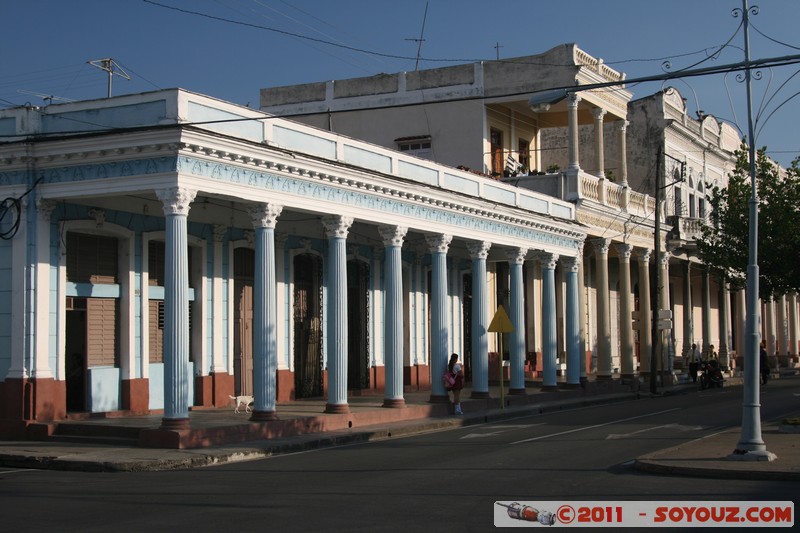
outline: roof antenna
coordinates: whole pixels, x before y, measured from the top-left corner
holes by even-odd
[[[428,8],[428,2],[426,2],[426,7],[423,19],[422,29],[421,30],[420,37],[416,39],[412,38],[408,38],[404,40],[410,41],[414,41],[418,43],[418,48],[416,58],[415,71],[418,70],[420,60],[422,43],[425,41],[424,36],[425,25],[427,16]]]
[[[73,99],[65,98],[57,96],[20,89],[18,89],[17,92],[23,94],[31,95],[40,97],[44,101],[45,105],[50,105],[54,101],[73,102]]]
[[[108,91],[107,93],[109,99],[112,95],[112,79],[115,74],[128,80],[132,79],[117,62],[111,58],[105,58],[103,59],[86,61],[87,63],[107,72],[108,74]]]

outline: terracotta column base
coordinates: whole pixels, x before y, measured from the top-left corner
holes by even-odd
[[[449,395],[434,395],[432,394],[429,399],[429,403],[450,403],[450,399]]]
[[[526,389],[524,388],[511,388],[507,391],[509,395],[525,395],[526,393]]]
[[[491,398],[489,392],[479,392],[473,391],[470,396],[470,398],[475,399],[487,399]]]
[[[382,406],[386,408],[405,408],[406,404],[405,400],[401,398],[402,399],[385,399]]]
[[[345,404],[331,404],[326,404],[325,413],[336,414],[350,413],[349,405]]]
[[[274,421],[279,419],[276,411],[272,410],[273,411],[252,411],[250,421],[255,422],[261,422]]]
[[[543,392],[549,392],[558,391],[559,389],[557,385],[553,385],[555,386],[542,386],[540,390]]]
[[[185,430],[190,428],[190,418],[175,418],[177,419],[162,418],[162,422],[160,428],[166,430]]]

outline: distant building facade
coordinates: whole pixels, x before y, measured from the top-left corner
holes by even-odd
[[[656,282],[655,268],[663,268],[662,307],[672,312],[673,327],[665,335],[664,367],[682,366],[682,358],[695,342],[706,352],[714,344],[725,367],[731,366],[738,347],[743,346],[744,307],[743,292],[732,293],[711,277],[697,258],[695,241],[708,214],[705,196],[708,186],[725,185],[741,141],[734,128],[710,116],[688,117],[685,101],[674,87],[635,101],[623,84],[604,89],[566,91],[562,89],[597,83],[622,83],[626,77],[572,44],[565,44],[538,55],[390,75],[261,89],[262,110],[402,150],[405,142],[424,142],[427,157],[448,165],[466,167],[520,187],[539,191],[576,203],[577,219],[588,226],[582,268],[587,296],[584,347],[591,356],[590,368],[600,375],[630,375],[630,313],[645,303],[645,287]],[[665,184],[662,227],[663,265],[652,267],[656,174],[661,172]],[[635,369],[648,372],[649,324],[639,321],[634,328]],[[785,318],[797,305],[796,297],[788,296],[780,311]],[[784,318],[784,330],[798,331],[797,319]],[[797,342],[787,342],[786,354],[797,354]],[[639,262],[638,272],[627,264],[629,256]]]

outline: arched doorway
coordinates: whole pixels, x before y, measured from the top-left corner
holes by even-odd
[[[355,389],[368,389],[370,385],[370,372],[369,330],[368,326],[370,322],[369,309],[369,293],[368,289],[370,269],[367,263],[356,259],[347,262],[348,323],[348,388]]]
[[[294,280],[294,307],[293,311],[294,331],[295,398],[301,398],[323,396],[322,363],[322,283],[322,260],[320,256],[309,253],[296,255],[293,262]]]

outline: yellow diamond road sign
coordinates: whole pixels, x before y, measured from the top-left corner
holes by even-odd
[[[509,318],[502,305],[500,305],[490,323],[488,330],[489,332],[510,333],[515,331],[514,326]]]

